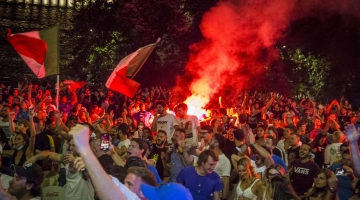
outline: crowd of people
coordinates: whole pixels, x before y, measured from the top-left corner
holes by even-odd
[[[55,89],[25,82],[13,88],[1,84],[0,99],[0,128],[1,178],[0,199],[16,199],[20,200],[41,199],[45,174],[58,175],[57,186],[65,188],[65,199],[70,200],[121,199],[169,199],[222,200],[226,199],[245,200],[338,200],[360,200],[360,183],[358,179],[360,171],[358,119],[360,111],[352,108],[348,101],[342,97],[327,104],[321,104],[309,98],[297,99],[286,97],[273,93],[243,92],[233,105],[224,106],[221,97],[218,106],[207,108],[205,116],[188,114],[188,105],[173,98],[171,91],[160,87],[145,88],[138,91],[134,98],[129,98],[115,92],[86,86],[79,88],[70,85],[61,87],[57,99]]]

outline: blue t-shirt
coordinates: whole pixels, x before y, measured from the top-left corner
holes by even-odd
[[[329,168],[332,172],[333,171],[336,176],[338,180],[338,187],[337,185],[338,191],[338,195],[340,199],[341,200],[347,200],[354,195],[352,188],[350,179],[348,176],[336,175],[337,171],[341,171],[343,167],[342,168],[342,164],[334,164],[329,167]]]
[[[276,155],[272,155],[272,157],[275,165],[276,164],[281,165],[285,170],[286,173],[287,171],[287,167],[283,159]]]
[[[162,181],[160,177],[156,168],[150,165],[148,165],[148,169],[153,172],[156,178],[157,185],[158,183],[159,185]]]
[[[176,181],[177,179],[177,182],[183,185],[187,188],[188,188],[194,199],[195,200],[208,200],[212,198],[211,195],[212,193],[222,191],[223,187],[221,180],[218,174],[216,174],[213,170],[213,172],[204,176],[202,176],[198,175],[196,171],[194,166],[190,166],[182,169],[178,175]]]
[[[29,119],[28,116],[29,111],[27,109],[25,112],[21,109],[20,109],[17,114],[15,118],[15,120],[24,119],[28,120]]]

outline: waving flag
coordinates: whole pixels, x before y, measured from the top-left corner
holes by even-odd
[[[53,27],[48,29],[37,31],[28,32],[15,34],[12,34],[10,28],[8,31],[7,39],[9,42],[22,58],[32,71],[38,78],[42,78],[51,75],[58,74],[59,52],[59,41],[58,26]]]
[[[129,78],[133,78],[138,72],[141,68],[146,60],[153,50],[157,44],[160,40],[159,38],[158,41],[156,43],[150,44],[144,47],[140,48],[136,51],[137,53],[137,54],[129,63],[126,74]]]
[[[140,84],[126,77],[126,73],[129,63],[137,54],[137,52],[133,52],[133,53],[127,56],[121,60],[112,73],[105,84],[107,88],[111,89],[127,96],[132,98],[134,96],[140,85]]]
[[[145,46],[130,54],[121,60],[116,67],[110,76],[105,84],[107,88],[114,90],[120,93],[132,98],[136,93],[140,85],[140,84],[133,80],[126,77],[133,78],[141,68],[155,47],[160,40],[159,38],[156,43]]]

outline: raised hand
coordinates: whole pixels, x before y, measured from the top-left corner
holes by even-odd
[[[77,157],[76,159],[75,157],[74,164],[74,165],[78,172],[83,171],[85,168],[85,164],[82,159],[81,157]]]
[[[84,111],[84,114],[87,119],[89,117],[89,113],[86,111]]]
[[[347,138],[350,143],[353,142],[357,142],[359,138],[359,132],[354,125],[349,124],[346,128],[344,132]]]
[[[255,142],[255,137],[252,131],[252,129],[250,129],[248,130],[247,143],[250,144],[254,144]]]
[[[114,117],[114,111],[112,109],[110,112],[110,119],[113,119]]]
[[[9,115],[8,116],[11,121],[14,121],[15,117],[16,117],[15,112],[9,112]]]
[[[90,141],[90,131],[88,127],[84,125],[76,124],[76,126],[72,127],[70,130],[69,134],[73,136],[74,141],[77,151],[79,152],[83,151],[83,152],[87,151],[91,151],[90,146],[88,141]]]
[[[345,172],[341,175],[344,176],[353,176],[354,173],[352,168],[351,168],[347,166],[343,165],[343,168]]]
[[[115,154],[116,154],[115,148],[114,147],[111,141],[110,143],[109,141],[109,149],[106,151],[105,152],[106,154],[111,156]],[[110,138],[110,141],[112,140],[111,136]]]
[[[62,113],[61,114],[59,110],[55,110],[54,112],[54,116],[58,119],[62,118],[63,114]]]
[[[71,154],[68,154],[64,155],[64,162],[67,163],[71,163],[75,161],[75,157]]]
[[[36,116],[36,112],[35,114],[33,110],[29,110],[28,115],[29,118],[31,119]]]

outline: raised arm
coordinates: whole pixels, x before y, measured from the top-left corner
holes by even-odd
[[[72,94],[72,98],[71,105],[74,106],[78,101],[77,95],[75,91],[73,91]]]
[[[15,134],[15,127],[14,120],[16,116],[14,112],[10,112],[8,116],[9,120],[9,130],[12,136],[16,135]]]
[[[356,127],[353,125],[348,125],[345,130],[344,133],[345,133],[350,145],[351,157],[353,161],[353,166],[354,166],[357,173],[358,174],[360,174],[360,156],[358,144],[359,134],[360,134],[359,130],[356,130]]]
[[[69,128],[64,125],[61,120],[61,113],[59,111],[55,111],[56,123],[56,129],[55,133],[58,135],[59,135],[64,139],[68,140],[70,139],[70,135],[68,134]]]
[[[193,164],[194,158],[193,156],[189,154],[187,150],[185,141],[181,141],[179,144],[179,148],[183,156],[182,155],[183,161],[185,166],[191,166]]]
[[[266,106],[261,109],[261,110],[262,115],[265,114],[274,101],[275,99],[275,93],[271,93],[270,96],[271,94],[271,99],[270,100],[266,105]]]
[[[248,96],[246,92],[245,93],[244,98],[242,103],[241,106],[241,111],[242,113],[246,113],[246,109],[245,106],[246,108],[246,103]]]
[[[30,130],[29,145],[26,151],[26,156],[29,157],[33,156],[35,149],[35,138],[36,132],[34,123],[33,119],[35,115],[35,114],[31,109],[28,114],[30,125]]]
[[[32,96],[31,94],[32,92],[32,84],[30,84],[29,83],[28,88],[27,96],[29,104],[29,108],[33,107],[33,104],[31,100]]]
[[[34,163],[39,160],[44,160],[42,159],[48,158],[53,161],[58,162],[63,162],[62,155],[62,154],[55,153],[55,152],[46,151],[42,151],[40,152],[28,159],[27,160],[24,164],[33,163]]]
[[[247,140],[247,144],[254,148],[259,155],[260,156],[265,159],[264,162],[265,166],[268,167],[273,164],[274,164],[274,162],[271,154],[262,147],[256,143],[255,142],[255,138],[253,134],[251,129],[250,128]]]
[[[89,173],[91,180],[97,180],[92,182],[94,188],[96,192],[99,199],[111,199],[126,200],[126,197],[124,195],[117,187],[103,169],[98,160],[93,153],[88,142],[90,138],[89,133],[89,129],[85,126],[80,125],[76,125],[70,132],[74,139],[75,145],[86,167],[87,172]],[[75,159],[74,163],[77,169],[80,169],[77,167],[79,159]]]

